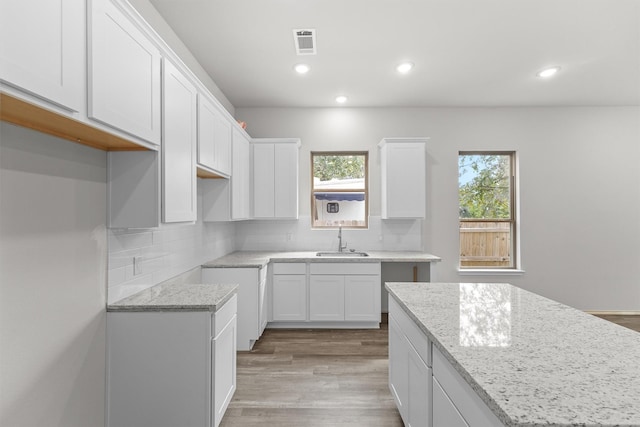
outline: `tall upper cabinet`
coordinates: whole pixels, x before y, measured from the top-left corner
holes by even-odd
[[[384,138],[379,144],[380,150],[381,172],[381,207],[383,219],[409,219],[424,218],[426,210],[426,143],[429,138]]]
[[[132,18],[124,14],[119,3],[109,0],[93,0],[88,2],[90,7],[88,33],[88,114],[90,118],[159,146],[161,139],[161,53]]]
[[[261,139],[254,138],[251,145],[252,151],[252,218],[259,219],[298,219],[298,175],[299,170],[298,165],[300,140],[295,138]]]
[[[197,91],[195,87],[166,57],[163,61],[163,82],[162,125],[163,131],[162,154],[162,211],[163,222],[174,222],[195,221],[197,217],[196,160]]]
[[[85,30],[85,0],[47,0],[39,1],[35,6],[33,1],[2,1],[0,21],[0,78],[3,83],[20,89],[35,96],[46,100],[70,112],[80,112],[84,104]]]

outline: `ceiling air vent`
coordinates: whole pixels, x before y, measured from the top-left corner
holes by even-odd
[[[314,29],[298,29],[293,31],[294,41],[297,55],[316,55],[316,33]]]

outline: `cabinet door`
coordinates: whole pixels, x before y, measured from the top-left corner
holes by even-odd
[[[273,287],[272,291],[273,300],[273,321],[304,321],[307,317],[307,306],[306,275],[273,275]]]
[[[162,145],[163,183],[163,222],[172,222],[195,221],[197,216],[196,163],[196,102],[197,90],[193,85],[175,66],[165,59],[163,73],[163,132],[164,136]]]
[[[298,151],[298,145],[291,143],[274,144],[274,212],[273,214],[275,218],[285,218],[298,219]]]
[[[253,218],[273,218],[276,204],[274,182],[275,171],[274,154],[274,144],[259,144],[252,144],[253,184]]]
[[[250,215],[250,149],[249,142],[241,132],[233,128],[233,143],[232,166],[231,191],[231,216],[233,220],[248,219]]]
[[[344,276],[328,275],[311,275],[309,285],[309,317],[311,321],[341,321],[345,320],[344,287]]]
[[[426,163],[425,142],[421,141],[403,142],[385,142],[381,149],[381,160],[382,218],[424,218],[426,209],[426,174],[425,169]]]
[[[380,322],[381,312],[380,304],[381,298],[380,276],[364,276],[355,275],[351,276],[345,276],[344,295],[344,320],[349,321],[376,321]]]
[[[212,419],[216,427],[220,424],[222,418],[231,400],[236,389],[236,317],[234,316],[231,320],[213,341],[212,346],[212,367],[213,377],[212,382],[214,386],[213,395],[214,401]]]
[[[73,111],[80,111],[84,101],[85,61],[85,2],[81,0],[40,0],[38,1],[3,1],[0,16],[0,52],[0,80]]]
[[[231,133],[231,125],[229,121],[224,118],[220,112],[208,98],[201,94],[198,97],[198,164],[225,175],[230,175],[230,155]]]
[[[161,56],[159,51],[138,27],[110,0],[92,0],[89,24],[88,63],[88,117],[160,146],[161,136],[161,67]]]
[[[455,406],[444,391],[437,380],[434,377],[433,382],[433,427],[469,427],[468,425]]]
[[[404,422],[408,425],[408,391],[409,387],[408,380],[408,353],[409,345],[394,316],[390,314],[389,317],[389,387],[393,398]]]
[[[409,344],[408,349],[408,406],[407,415],[408,421],[407,423],[408,427],[428,427],[431,414],[432,394],[431,390],[432,376],[432,372],[420,357],[413,347]]]

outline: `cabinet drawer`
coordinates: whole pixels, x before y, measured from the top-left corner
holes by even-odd
[[[237,312],[237,295],[235,295],[213,314],[212,319],[212,335],[215,339],[218,335],[236,314]]]
[[[306,274],[306,263],[273,263],[273,274]]]
[[[504,426],[471,387],[446,359],[439,349],[433,346],[433,375],[446,394],[470,427],[479,426],[483,426],[499,427]],[[435,388],[436,381],[434,381],[434,394]]]
[[[416,351],[429,368],[432,366],[431,348],[430,341],[420,329],[415,324],[413,320],[409,318],[400,305],[396,302],[394,298],[390,296],[389,301],[389,312],[390,314],[398,324],[400,328]]]
[[[310,263],[310,274],[321,274],[344,275],[356,274],[365,275],[380,275],[380,263]]]

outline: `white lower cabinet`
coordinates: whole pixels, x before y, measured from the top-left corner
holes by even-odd
[[[309,321],[349,321],[380,322],[381,311],[380,274],[380,263],[311,263],[309,278]]]
[[[416,332],[411,326],[411,321],[394,300],[390,299],[389,313],[389,388],[405,425],[413,427],[427,427],[431,426],[432,371],[430,365],[429,353],[430,343],[426,336]]]
[[[107,312],[107,383],[106,426],[111,427],[214,427],[218,426],[236,388],[236,313],[237,297],[234,296],[213,314],[205,311],[153,312]]]
[[[238,320],[237,343],[237,349],[241,351],[249,351],[262,334],[266,325],[268,300],[266,290],[267,268],[249,267],[251,268],[202,268],[202,279],[204,283],[227,284],[238,284],[238,307],[237,314]]]
[[[272,313],[271,320],[275,322],[288,322],[303,321],[307,320],[307,296],[306,273],[306,264],[302,263],[273,263],[273,277],[271,289],[272,301]]]

